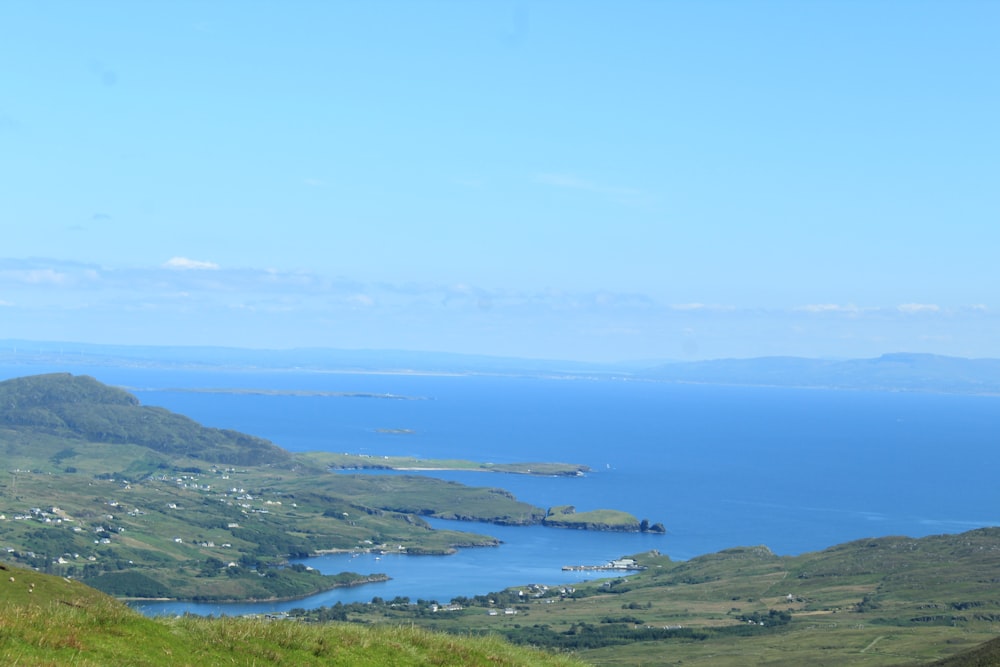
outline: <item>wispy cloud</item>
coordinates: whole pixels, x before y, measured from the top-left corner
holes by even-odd
[[[0,266],[0,280],[8,283],[35,286],[60,286],[70,284],[72,280],[72,274],[55,268],[26,266],[22,264],[11,266]]]
[[[878,354],[885,350],[917,348],[947,353],[961,352],[969,336],[959,328],[964,321],[975,321],[986,332],[997,311],[986,304],[889,303],[878,306],[818,301],[801,305],[722,304],[696,300],[672,302],[640,292],[593,289],[575,291],[541,287],[484,287],[472,281],[436,283],[362,281],[311,271],[286,271],[274,268],[229,268],[210,261],[179,256],[167,262],[143,266],[107,266],[42,258],[0,260],[0,307],[27,332],[60,320],[62,327],[91,327],[98,338],[111,320],[158,335],[180,321],[215,321],[219,331],[245,333],[247,345],[274,344],[266,332],[283,332],[281,338],[298,344],[319,339],[321,330],[355,331],[356,339],[337,338],[344,345],[416,346],[432,340],[474,347],[480,336],[494,336],[499,346],[511,342],[502,332],[518,331],[524,340],[601,340],[611,355],[660,354],[666,348],[686,356],[726,354],[741,356],[768,354],[815,354],[818,347],[800,341],[824,339],[830,350],[852,349],[854,354]],[[803,335],[786,339],[742,339],[740,332],[801,331]],[[953,335],[953,342],[933,337]]]
[[[369,294],[353,294],[348,297],[347,301],[354,305],[364,307],[371,307],[375,304],[375,300]]]
[[[861,313],[862,309],[853,304],[843,304],[821,303],[819,304],[809,304],[797,307],[795,310],[803,312],[820,314],[825,313],[835,313],[855,315]]]
[[[174,257],[163,264],[164,268],[180,270],[216,270],[221,269],[219,265],[213,262],[196,260],[183,257]]]
[[[940,306],[933,304],[911,303],[897,305],[897,310],[906,314],[929,313],[936,313],[941,310]]]
[[[651,306],[656,304],[648,295],[634,293],[626,293],[606,291],[603,291],[593,294],[593,303],[598,306],[605,307],[630,306]]]
[[[18,272],[15,276],[22,282],[29,284],[59,285],[66,284],[70,279],[70,275],[49,269],[38,269]]]
[[[703,312],[707,313],[714,312],[734,312],[742,309],[732,305],[718,304],[709,304],[698,302],[684,303],[670,304],[669,309],[673,311],[688,312]]]

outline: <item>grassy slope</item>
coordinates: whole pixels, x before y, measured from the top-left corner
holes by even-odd
[[[733,549],[676,564],[663,557],[645,556],[648,571],[580,588],[581,597],[523,601],[518,617],[488,617],[481,608],[434,616],[429,625],[460,632],[484,631],[505,633],[516,639],[567,645],[571,629],[578,636],[606,637],[608,630],[634,633],[629,644],[584,649],[581,655],[601,664],[747,664],[919,664],[947,658],[994,636],[1000,615],[996,584],[1000,579],[1000,531],[989,529],[953,536],[867,540],[793,558],[778,557],[763,548]],[[0,440],[10,470],[21,470],[0,481],[0,513],[18,511],[56,493],[71,503],[59,510],[74,517],[61,525],[9,519],[0,526],[5,541],[31,538],[54,549],[39,555],[44,566],[54,554],[91,548],[94,527],[126,527],[111,535],[112,545],[92,548],[102,564],[139,556],[154,570],[177,573],[169,585],[208,588],[214,580],[198,578],[199,564],[208,556],[227,556],[234,552],[198,545],[198,541],[230,539],[236,552],[255,553],[278,534],[311,546],[341,540],[351,546],[371,540],[424,542],[413,536],[426,529],[419,520],[385,508],[437,514],[434,504],[471,507],[452,486],[435,487],[430,499],[401,482],[399,488],[374,479],[367,488],[350,484],[347,498],[336,476],[315,476],[318,471],[299,461],[249,469],[220,467],[180,478],[180,467],[207,467],[205,461],[113,440],[67,439],[62,425],[45,424],[31,431],[4,428]],[[54,640],[47,627],[72,628],[56,611],[72,616],[79,607],[63,602],[32,617],[38,643],[63,641],[63,649],[80,651],[71,633]],[[745,616],[772,610],[789,611],[792,621],[780,627],[726,634],[727,629],[745,627]],[[206,478],[221,482],[224,470],[230,483],[253,490],[253,501],[233,503],[204,489]],[[699,631],[699,635],[646,641],[638,634],[648,627],[678,626]],[[217,520],[228,516],[208,509],[225,505],[239,520],[239,528],[223,528]],[[505,501],[504,496],[489,490],[472,490],[475,498]],[[16,647],[0,656],[6,663],[26,654]],[[72,532],[71,525],[88,527],[85,537]],[[167,469],[170,478],[160,480],[150,473]],[[168,536],[189,530],[181,544]],[[399,612],[374,611],[391,619]],[[72,566],[52,566],[57,572]],[[179,509],[167,511],[169,501]]]
[[[508,644],[498,638],[461,638],[433,633],[413,627],[372,627],[344,624],[317,625],[258,619],[147,618],[78,582],[14,568],[7,568],[0,583],[0,664],[25,666],[73,664],[83,666],[124,665],[146,666],[211,665],[421,665],[575,665],[574,660]]]
[[[0,479],[0,535],[1,557],[50,572],[84,578],[115,594],[145,597],[167,594],[183,598],[220,599],[295,597],[327,589],[339,582],[313,574],[273,570],[270,566],[289,556],[336,550],[405,548],[412,553],[448,553],[458,546],[495,545],[495,538],[465,532],[431,529],[418,515],[518,523],[537,523],[545,512],[496,489],[470,487],[429,478],[333,475],[312,461],[295,457],[265,440],[203,426],[162,409],[141,407],[132,395],[88,378],[55,373],[0,382],[0,453],[7,471]]]
[[[267,441],[231,431],[207,428],[166,410],[141,406],[134,396],[85,376],[51,374],[0,381],[0,453],[9,474],[0,477],[0,557],[52,573],[82,578],[105,591],[119,596],[219,600],[296,598],[346,583],[341,579],[276,567],[286,558],[334,550],[385,550],[445,554],[458,547],[497,545],[493,537],[460,531],[431,529],[421,516],[522,525],[541,523],[546,511],[519,501],[503,489],[467,486],[422,476],[330,475],[330,462],[319,455],[295,456]],[[638,524],[632,516],[604,514],[572,525],[595,528]],[[576,472],[576,466],[529,464],[550,474]],[[374,573],[357,573],[355,581]]]
[[[680,563],[652,553],[637,556],[647,570],[577,586],[570,596],[551,588],[540,597],[526,588],[523,596],[505,593],[466,602],[462,611],[428,615],[370,606],[348,614],[349,620],[411,621],[436,630],[501,633],[516,641],[576,651],[579,657],[598,665],[805,665],[870,665],[889,666],[925,664],[961,653],[995,637],[1000,620],[1000,527],[919,539],[897,537],[863,540],[796,557],[779,557],[764,547],[733,548]],[[493,599],[496,607],[513,606],[519,614],[488,616],[485,598]],[[749,624],[750,618],[761,619],[766,625]],[[782,612],[791,618],[781,623]]]
[[[266,440],[230,430],[207,428],[188,418],[161,408],[141,406],[135,397],[122,390],[105,385],[88,376],[74,376],[67,373],[23,377],[0,382],[0,424],[67,439],[82,439],[93,442],[139,445],[162,456],[187,457],[220,464],[243,465],[273,465],[286,463],[292,458],[289,453]]]
[[[933,663],[933,667],[989,667],[1000,665],[1000,638],[994,639],[945,659]]]
[[[193,460],[171,459],[164,465],[137,446],[74,442],[73,447],[82,453],[53,465],[53,454],[66,448],[65,440],[19,442],[0,431],[0,448],[15,473],[0,480],[0,545],[16,551],[0,555],[54,573],[91,577],[120,570],[137,570],[156,579],[178,597],[248,598],[292,597],[327,588],[335,582],[302,575],[299,586],[273,588],[281,582],[254,576],[238,577],[228,563],[235,562],[254,570],[258,561],[276,561],[290,554],[305,554],[328,549],[364,549],[409,547],[411,551],[445,553],[460,545],[495,544],[492,537],[454,531],[434,531],[419,519],[385,509],[397,503],[396,494],[378,495],[383,488],[377,480],[350,480],[320,472],[305,474],[293,470],[249,468],[206,468],[201,473],[181,472],[200,463]],[[479,510],[491,516],[523,511],[526,506],[509,498],[456,485],[445,488],[415,480],[398,482],[400,496],[421,496],[443,512],[452,502],[470,512]],[[149,596],[143,591],[115,590],[124,595]],[[64,472],[69,462],[77,472]]]

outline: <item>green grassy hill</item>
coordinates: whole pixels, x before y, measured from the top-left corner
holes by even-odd
[[[529,586],[462,601],[460,610],[429,613],[406,604],[344,605],[346,623],[311,623],[300,620],[171,618],[149,619],[79,582],[0,564],[0,664],[35,665],[203,665],[207,664],[264,665],[486,665],[854,665],[976,667],[1000,664],[996,625],[1000,604],[995,595],[1000,529],[988,529],[952,536],[864,540],[797,557],[780,557],[761,547],[736,548],[679,563],[654,553],[636,555],[647,570],[566,589]],[[561,650],[557,656],[506,641]],[[487,609],[510,609],[517,614],[488,615]]]
[[[291,598],[366,579],[369,573],[329,576],[287,565],[286,558],[327,549],[402,549],[411,553],[444,553],[458,545],[496,544],[492,538],[462,532],[431,530],[421,515],[526,523],[536,522],[546,514],[498,489],[468,487],[425,477],[332,475],[314,459],[272,452],[274,445],[254,438],[246,446],[261,465],[225,463],[251,437],[204,428],[177,415],[140,406],[133,396],[86,378],[50,374],[0,383],[0,451],[7,468],[0,480],[0,558],[61,577],[9,568],[0,573],[0,664],[566,664],[548,656],[516,651],[497,639],[568,652],[597,665],[860,665],[887,666],[939,664],[949,667],[997,664],[994,640],[1000,627],[1000,527],[924,538],[890,537],[861,540],[794,557],[778,556],[763,546],[734,548],[677,563],[655,552],[635,556],[644,569],[573,587],[528,586],[458,601],[458,608],[435,612],[409,604],[356,604],[332,610],[331,616],[358,623],[343,626],[314,626],[303,621],[146,619],[74,580],[79,578],[117,596],[235,599]],[[176,424],[202,445],[196,452],[172,440]],[[460,638],[426,634],[442,630]]]
[[[231,431],[203,427],[192,420],[161,408],[142,406],[134,396],[85,376],[46,374],[0,382],[0,455],[6,466],[0,481],[0,559],[60,575],[76,577],[117,596],[216,600],[289,599],[368,580],[379,573],[346,573],[328,577],[305,568],[285,567],[286,560],[332,550],[447,554],[459,547],[498,545],[496,538],[462,531],[432,529],[422,516],[522,525],[540,524],[546,512],[496,488],[467,486],[424,476],[333,475],[320,457],[292,454],[263,439]]]
[[[495,637],[478,638],[444,635],[409,626],[366,626],[354,624],[307,624],[294,621],[253,618],[192,618],[151,619],[78,582],[9,566],[0,567],[0,664],[26,666],[73,664],[82,667],[114,665],[147,666],[266,665],[341,665],[354,667],[396,665],[547,665],[567,667],[582,664],[569,658],[513,645]]]
[[[462,608],[432,615],[415,605],[346,605],[334,610],[341,618],[365,622],[413,623],[438,631],[500,634],[514,642],[572,652],[595,665],[671,665],[738,666],[865,665],[891,667],[924,664],[954,658],[949,666],[999,663],[962,661],[996,658],[995,648],[981,644],[996,637],[1000,626],[1000,528],[986,528],[959,534],[919,538],[891,537],[861,540],[794,557],[778,556],[763,546],[733,548],[678,563],[654,552],[633,556],[644,569],[574,586],[523,585],[504,591],[454,601]]]
[[[0,425],[20,428],[24,433],[99,443],[131,444],[145,447],[162,455],[194,458],[211,463],[237,465],[287,464],[292,457],[289,453],[266,440],[229,430],[207,428],[188,418],[161,408],[141,406],[135,397],[122,390],[105,385],[88,376],[73,376],[67,373],[23,377],[0,382]]]
[[[934,662],[931,667],[994,667],[1000,664],[1000,637],[984,643],[974,648],[944,659]]]

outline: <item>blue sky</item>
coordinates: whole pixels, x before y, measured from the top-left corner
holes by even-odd
[[[5,2],[0,9],[0,337],[107,343],[430,350],[586,360],[689,359],[774,355],[857,357],[899,351],[1000,357],[1000,122],[1000,2],[840,2],[102,2]]]

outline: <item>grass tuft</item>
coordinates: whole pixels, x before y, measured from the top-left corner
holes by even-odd
[[[565,666],[582,664],[569,658],[513,645],[495,637],[456,637],[409,626],[332,623],[322,624],[240,617],[203,618],[199,617],[147,618],[115,600],[75,582],[30,571],[16,570],[16,578],[27,588],[34,583],[33,593],[0,602],[0,664],[32,667],[74,665],[80,667],[131,665],[138,667],[225,665],[269,665],[374,667],[388,665],[542,665]]]

